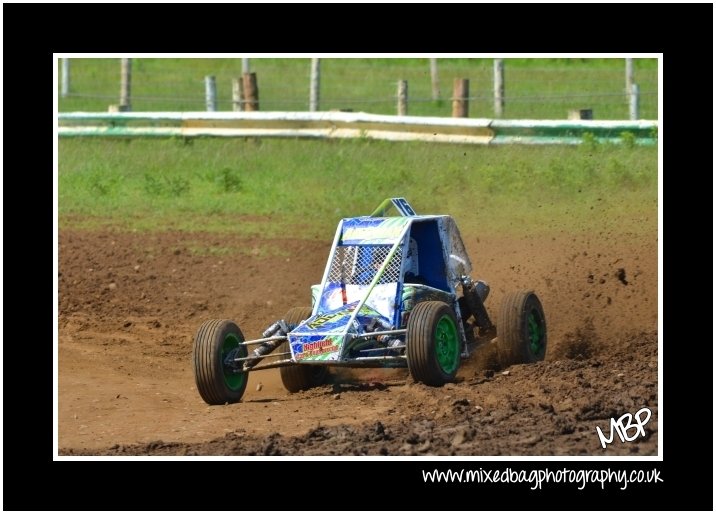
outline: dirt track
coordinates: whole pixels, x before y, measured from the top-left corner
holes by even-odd
[[[493,288],[486,305],[492,315],[506,291],[527,287],[536,289],[546,309],[550,340],[545,362],[494,371],[483,369],[490,356],[479,353],[461,367],[458,383],[435,389],[413,383],[405,372],[375,370],[334,374],[331,385],[291,395],[282,388],[277,369],[253,373],[242,403],[209,408],[195,390],[190,361],[193,334],[205,318],[235,319],[247,337],[254,337],[291,307],[310,304],[310,284],[320,281],[330,241],[249,240],[230,235],[172,233],[152,234],[104,233],[64,230],[60,231],[59,324],[59,455],[542,455],[657,454],[657,236],[619,240],[608,233],[583,236],[560,233],[519,238],[463,235],[474,266],[473,277],[487,280]],[[653,413],[644,437],[627,444],[617,440],[603,451],[594,427],[608,428],[610,418],[648,406]]]

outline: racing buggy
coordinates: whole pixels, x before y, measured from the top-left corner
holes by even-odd
[[[212,405],[239,402],[245,392],[249,372],[279,367],[282,381],[288,391],[295,392],[320,385],[326,380],[328,367],[407,367],[413,380],[432,386],[440,386],[454,380],[460,364],[481,344],[495,344],[501,365],[533,362],[544,359],[547,343],[546,320],[541,302],[532,290],[520,290],[505,295],[495,328],[484,305],[490,289],[486,282],[470,278],[471,265],[454,219],[447,215],[417,215],[405,198],[388,198],[369,216],[342,219],[338,225],[320,285],[312,286],[312,307],[295,307],[269,326],[258,339],[246,340],[239,326],[231,320],[210,320],[203,323],[196,333],[193,346],[193,370],[198,391],[205,402]],[[397,215],[387,216],[394,209]]]

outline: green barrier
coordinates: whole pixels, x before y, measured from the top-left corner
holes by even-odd
[[[489,124],[495,135],[490,144],[579,144],[590,139],[602,143],[622,143],[626,142],[643,145],[656,145],[658,133],[658,123],[654,121],[600,121],[590,120],[574,121],[546,120],[496,120]]]

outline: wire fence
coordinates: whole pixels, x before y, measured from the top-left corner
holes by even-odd
[[[318,89],[318,110],[347,110],[383,114],[397,114],[398,81],[407,81],[407,114],[423,116],[450,116],[454,79],[469,79],[469,117],[496,117],[493,59],[437,59],[437,75],[432,74],[428,59],[408,58],[327,58],[320,61],[320,85]],[[566,119],[570,110],[591,110],[594,119],[613,120],[630,119],[630,108],[624,59],[504,59],[504,93],[501,117],[516,119]],[[201,111],[206,109],[205,76],[214,76],[216,85],[216,110],[233,111],[232,80],[242,75],[242,59],[134,58],[131,64],[131,110],[136,111]],[[106,111],[111,104],[117,104],[120,96],[120,59],[73,58],[68,60],[68,67],[59,66],[58,88],[60,111]],[[250,59],[250,72],[256,72],[260,111],[309,111],[311,59],[303,58]],[[633,59],[633,82],[639,85],[639,119],[658,119],[658,72],[656,59]]]

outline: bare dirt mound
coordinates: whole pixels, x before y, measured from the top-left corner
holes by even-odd
[[[545,306],[550,338],[546,362],[491,371],[489,352],[479,352],[461,367],[458,383],[435,389],[413,383],[404,371],[335,372],[332,385],[292,395],[283,389],[276,369],[252,374],[242,403],[209,408],[195,390],[190,361],[193,334],[204,319],[233,318],[251,338],[293,306],[310,305],[310,284],[319,282],[330,245],[327,241],[245,239],[231,235],[170,233],[152,234],[104,233],[64,230],[60,232],[59,323],[59,445],[61,455],[506,455],[655,454],[657,450],[657,270],[656,241],[639,238],[619,242],[607,234],[480,238],[463,234],[475,268],[473,277],[486,279],[493,288],[486,305],[494,318],[502,296],[509,290],[534,287]],[[647,406],[654,412],[645,436],[631,443],[616,442],[602,451],[594,427],[608,428],[608,419]]]

